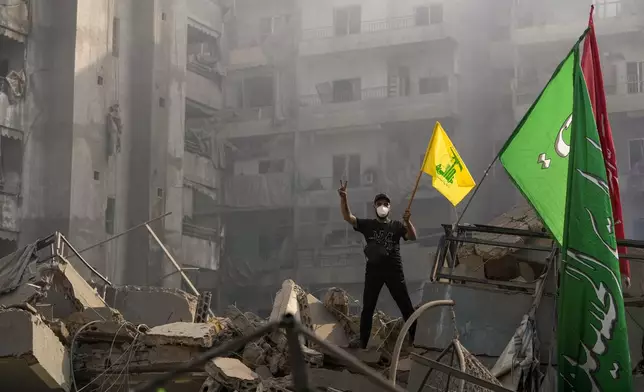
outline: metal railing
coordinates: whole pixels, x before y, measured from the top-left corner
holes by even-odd
[[[332,94],[330,103],[343,103],[375,99],[382,99],[389,98],[387,86],[382,86],[380,87],[375,87],[362,89],[359,96],[356,96],[352,94]],[[319,94],[311,94],[300,96],[300,106],[315,106],[323,104]]]
[[[542,90],[547,85],[547,80],[541,80],[541,77],[538,82],[523,82],[515,79],[513,83],[514,97],[515,105],[521,106],[524,105],[531,105],[537,98]],[[633,96],[638,96],[644,93],[644,81],[634,81],[632,82],[624,82],[617,84],[609,84],[605,85],[605,93],[608,98],[616,96],[624,97]]]
[[[414,15],[409,15],[407,16],[398,17],[369,21],[364,21],[360,23],[360,30],[354,33],[350,33],[346,30],[346,34],[336,34],[336,26],[328,26],[311,29],[306,29],[302,31],[302,41],[337,37],[342,37],[351,35],[372,33],[391,30],[403,29],[426,26],[428,24],[417,24],[416,19]]]
[[[192,360],[187,362],[171,371],[130,390],[132,392],[153,392],[181,374],[188,373],[196,367],[202,367],[211,359],[227,355],[262,337],[283,328],[287,338],[289,363],[292,370],[294,391],[299,392],[310,392],[309,383],[306,364],[299,337],[303,336],[308,340],[321,347],[323,351],[340,359],[349,366],[366,377],[374,384],[386,391],[397,392],[406,392],[400,387],[395,385],[351,355],[339,348],[319,338],[316,334],[300,324],[292,315],[287,314],[279,321],[272,322],[246,336],[242,336],[210,350]]]

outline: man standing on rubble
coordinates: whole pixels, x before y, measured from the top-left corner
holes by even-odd
[[[410,210],[405,211],[402,221],[390,220],[390,200],[388,196],[382,193],[375,196],[373,205],[377,218],[373,219],[356,218],[349,209],[347,198],[347,181],[341,182],[339,192],[341,203],[341,210],[344,220],[351,224],[355,231],[362,233],[367,243],[364,250],[367,261],[363,297],[363,306],[360,323],[360,348],[366,348],[371,334],[373,316],[382,286],[386,285],[406,321],[414,311],[405,280],[400,252],[400,239],[412,241],[416,239],[416,231],[410,220]],[[416,322],[410,328],[410,336],[412,343],[415,335]]]

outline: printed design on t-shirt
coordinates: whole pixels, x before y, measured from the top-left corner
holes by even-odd
[[[394,233],[389,230],[384,230],[373,230],[372,233],[371,240],[375,243],[382,246],[389,252],[393,250],[395,246],[394,239]]]

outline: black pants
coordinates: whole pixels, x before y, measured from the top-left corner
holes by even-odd
[[[411,316],[414,310],[408,291],[406,284],[402,266],[400,263],[367,263],[365,278],[363,297],[363,307],[361,315],[360,328],[360,341],[362,348],[366,348],[370,337],[372,326],[372,320],[382,286],[386,285],[404,318],[405,321]],[[412,343],[415,336],[416,322],[414,322],[409,331]]]

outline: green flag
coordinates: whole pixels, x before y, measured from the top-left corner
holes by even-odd
[[[559,66],[539,97],[527,113],[501,151],[499,158],[507,172],[518,188],[532,205],[556,240],[561,244],[563,239],[565,205],[568,173],[569,133],[573,103],[573,69],[574,57],[571,53]]]
[[[627,392],[632,391],[631,367],[623,299],[622,295],[617,248],[609,189],[607,181],[605,163],[588,91],[579,60],[579,44],[574,47],[574,96],[569,175],[562,254],[563,259],[560,277],[558,312],[558,339],[559,391],[622,391]]]

